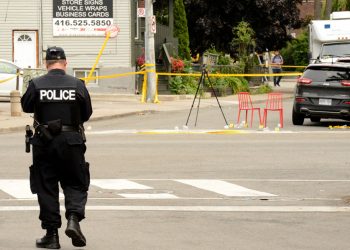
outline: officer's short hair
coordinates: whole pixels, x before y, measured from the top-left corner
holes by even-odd
[[[46,65],[49,66],[50,66],[57,63],[63,64],[67,61],[65,59],[61,59],[59,60],[46,60]]]

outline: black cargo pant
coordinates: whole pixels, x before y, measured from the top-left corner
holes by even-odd
[[[33,146],[33,166],[31,166],[30,177],[31,188],[33,193],[37,193],[40,210],[39,220],[41,220],[43,229],[60,228],[62,223],[60,214],[59,193],[59,182],[64,193],[65,199],[65,206],[66,210],[65,217],[68,218],[69,214],[76,214],[80,220],[85,219],[85,207],[87,200],[87,193],[90,182],[89,164],[85,162],[84,154],[86,150],[86,147],[81,136],[78,132],[61,132],[61,134],[54,136],[52,142],[44,143],[35,135],[32,142]]]

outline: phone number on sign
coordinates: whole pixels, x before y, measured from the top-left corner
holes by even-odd
[[[59,26],[108,26],[112,25],[112,20],[108,20],[92,19],[78,19],[73,20],[67,19],[59,19],[61,20],[56,20],[54,23],[54,25]]]

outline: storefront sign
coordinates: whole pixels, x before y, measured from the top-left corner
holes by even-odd
[[[53,0],[53,36],[105,36],[106,29],[113,24],[113,0]]]

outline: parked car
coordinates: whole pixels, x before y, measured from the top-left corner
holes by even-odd
[[[0,59],[0,96],[10,96],[10,92],[14,90],[16,90],[17,74],[17,70],[18,68],[21,73],[22,69],[20,67],[13,63],[9,61]],[[20,79],[18,89],[21,93],[22,91],[23,80],[21,76]]]
[[[305,70],[302,76],[297,81],[292,114],[292,120],[294,125],[303,125],[305,118],[309,118],[312,122],[318,122],[324,118],[334,118],[346,120],[350,120],[350,63],[337,62],[333,64],[310,64]]]

